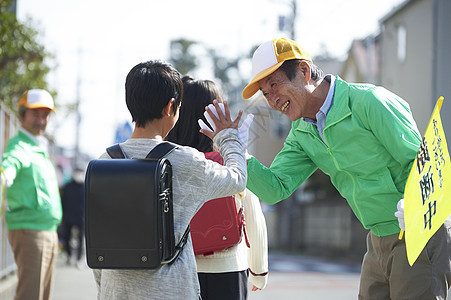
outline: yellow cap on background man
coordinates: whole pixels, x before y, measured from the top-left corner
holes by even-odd
[[[43,108],[48,108],[52,110],[53,111],[55,111],[53,98],[52,97],[49,92],[46,91],[41,89],[32,89],[28,91],[27,91],[21,98],[18,103],[18,107],[25,106],[25,107],[30,109]]]
[[[291,40],[283,38],[278,38],[261,44],[254,53],[252,60],[252,80],[244,89],[242,93],[243,98],[247,99],[251,97],[259,90],[258,81],[266,77],[275,71],[287,60],[298,59],[306,60],[311,62],[312,60],[310,54],[306,51],[297,43]]]

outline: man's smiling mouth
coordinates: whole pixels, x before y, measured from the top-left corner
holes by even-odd
[[[281,107],[281,111],[284,112],[286,111],[290,103],[290,100],[289,100]]]

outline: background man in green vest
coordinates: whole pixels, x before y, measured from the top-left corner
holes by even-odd
[[[7,203],[6,220],[8,231],[8,236],[18,269],[18,282],[15,299],[49,299],[50,295],[53,272],[58,251],[58,242],[57,229],[62,217],[62,211],[58,183],[54,167],[49,157],[46,138],[43,136],[51,113],[54,109],[53,98],[46,90],[33,89],[26,92],[24,96],[19,100],[18,106],[19,118],[21,126],[17,134],[7,142],[1,165],[3,181],[7,187]]]

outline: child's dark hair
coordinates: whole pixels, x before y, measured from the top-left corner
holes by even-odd
[[[183,105],[181,106],[179,119],[174,127],[169,133],[165,140],[167,140],[181,145],[193,147],[202,152],[208,152],[213,151],[213,144],[210,138],[199,132],[200,128],[198,124],[198,119],[202,119],[208,124],[203,114],[206,106],[212,103],[215,98],[218,102],[222,102],[223,98],[222,93],[218,86],[212,81],[208,80],[196,80],[189,76],[185,76],[182,78],[183,84]]]
[[[125,85],[126,95],[126,103],[132,117],[133,122],[139,127],[144,127],[150,121],[162,118],[161,112],[171,99],[174,99],[173,113],[175,113],[181,102],[183,94],[183,86],[180,73],[170,64],[159,60],[151,60],[139,64],[132,68],[127,76]]]

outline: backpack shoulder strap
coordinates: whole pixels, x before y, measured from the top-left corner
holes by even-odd
[[[109,156],[114,159],[125,158],[125,155],[122,149],[119,144],[115,144],[115,145],[108,147],[106,150]]]
[[[146,159],[159,159],[165,156],[171,152],[173,150],[178,147],[178,145],[168,142],[163,142],[159,144],[153,149],[152,149],[146,157]],[[108,147],[106,150],[109,156],[114,159],[125,158],[125,155],[122,149],[119,144],[115,144],[115,145]]]
[[[179,146],[175,144],[168,142],[162,142],[152,149],[146,157],[146,159],[159,159],[166,156],[167,155]]]
[[[188,225],[188,226],[184,233],[179,242],[176,246],[174,255],[168,260],[164,262],[163,263],[171,265],[172,264],[176,261],[181,254],[187,242],[190,231],[190,225]]]
[[[162,158],[171,153],[174,149],[178,148],[178,145],[170,142],[165,141],[165,142],[160,143],[150,151],[146,158],[150,160],[155,159],[157,160]],[[171,265],[177,260],[182,252],[187,241],[189,236],[190,230],[189,224],[183,235],[178,243],[175,247],[175,254],[166,261],[162,261],[162,264],[167,264]]]

